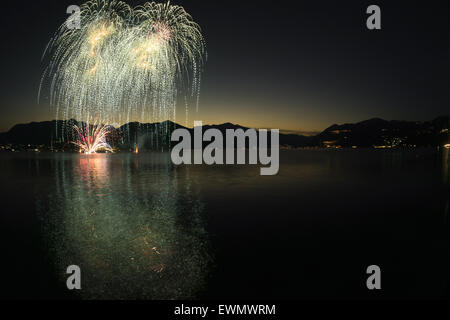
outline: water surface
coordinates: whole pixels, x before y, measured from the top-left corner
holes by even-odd
[[[2,203],[1,228],[3,260],[2,271],[8,275],[2,295],[9,297],[157,299],[234,298],[371,298],[445,297],[450,295],[450,249],[448,220],[450,183],[448,150],[439,151],[425,149],[408,151],[387,150],[299,151],[282,151],[280,169],[278,176],[259,176],[259,166],[172,166],[168,153],[114,154],[99,155],[11,153],[0,154],[0,166]],[[368,292],[365,286],[366,268],[373,263],[382,268],[382,292]],[[75,293],[65,289],[66,267],[73,263],[82,268],[82,290]]]

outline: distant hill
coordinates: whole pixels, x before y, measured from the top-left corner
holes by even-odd
[[[361,122],[338,125],[336,123],[315,136],[306,136],[294,134],[286,134],[280,133],[280,145],[288,148],[311,147],[327,147],[331,148],[350,147],[369,147],[434,146],[449,142],[450,117],[446,116],[423,122],[401,121],[389,121],[377,118],[366,120]],[[49,121],[15,125],[12,129],[4,133],[0,133],[0,144],[55,146],[69,148],[69,141],[73,141],[75,136],[73,126],[79,123],[75,120],[59,121]],[[110,127],[111,132],[109,136],[110,142],[121,149],[133,148],[136,144],[143,148],[153,149],[170,148],[170,137],[173,130],[184,127],[171,121],[167,121],[160,123],[150,123],[144,124],[137,122],[132,122],[117,128]],[[216,125],[204,125],[203,130],[214,128],[220,130],[223,134],[228,129],[240,129],[247,130],[248,128],[232,123],[225,123]]]
[[[315,144],[348,147],[356,146],[360,147],[387,146],[393,147],[398,146],[433,146],[441,144],[446,140],[448,143],[448,131],[450,128],[450,116],[436,118],[435,120],[423,122],[399,121],[395,120],[391,121],[375,118],[353,124],[333,125],[322,132],[315,137]]]
[[[26,124],[18,124],[8,131],[4,133],[0,133],[0,143],[5,144],[9,143],[18,144],[32,144],[36,145],[43,144],[50,144],[56,132],[56,121],[46,121],[44,122],[34,122]]]

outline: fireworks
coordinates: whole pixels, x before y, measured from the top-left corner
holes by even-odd
[[[106,137],[109,132],[107,127],[103,125],[91,125],[87,124],[84,128],[82,127],[74,126],[78,136],[76,142],[74,142],[80,149],[80,153],[90,154],[95,153],[101,150],[109,152],[112,152],[112,148],[106,141]]]
[[[177,95],[181,91],[198,101],[200,85],[200,75],[206,53],[203,37],[199,27],[182,7],[165,3],[147,3],[142,6],[132,8],[122,1],[110,0],[93,0],[81,5],[81,29],[68,29],[64,23],[50,42],[46,53],[51,60],[44,74],[40,89],[48,82],[50,93],[50,104],[56,106],[56,119],[75,119],[87,123],[94,118],[97,123],[114,124],[123,124],[131,121],[150,122],[169,120],[175,120]]]

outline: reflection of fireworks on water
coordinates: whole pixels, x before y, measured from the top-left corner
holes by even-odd
[[[73,143],[80,147],[80,153],[91,154],[100,151],[112,152],[113,151],[109,144],[106,141],[106,137],[109,132],[107,126],[101,125],[90,125],[88,124],[84,127],[79,128],[76,124],[74,127],[77,133],[77,140]]]
[[[137,121],[144,123],[168,120],[175,120],[177,95],[182,88],[187,88],[189,95],[197,104],[200,84],[200,74],[205,54],[204,41],[199,27],[182,7],[165,3],[150,3],[134,8],[121,1],[111,0],[93,0],[81,5],[81,29],[70,30],[64,23],[50,42],[46,53],[51,60],[44,74],[41,89],[47,82],[50,90],[50,103],[56,107],[57,120],[75,119],[87,123],[90,118],[98,119],[102,123],[109,124],[116,123],[121,124]]]
[[[70,294],[83,299],[155,299],[159,300],[194,299],[205,290],[212,261],[209,238],[204,227],[203,212],[204,205],[200,196],[198,184],[192,182],[189,170],[177,170],[171,166],[169,154],[154,154],[135,157],[130,154],[124,154],[113,157],[98,154],[87,157],[71,157],[63,153],[54,155],[58,158],[52,167],[55,183],[49,184],[50,189],[37,198],[38,212],[45,236],[43,240],[48,251],[48,255],[62,284],[67,281],[67,266],[75,263],[82,268],[82,289]]]

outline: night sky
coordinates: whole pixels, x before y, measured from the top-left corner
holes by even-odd
[[[203,77],[199,114],[192,109],[189,120],[202,120],[205,124],[231,122],[258,128],[276,128],[301,132],[321,131],[333,123],[355,122],[374,117],[403,120],[430,120],[440,115],[449,114],[450,79],[450,5],[448,1],[422,1],[419,5],[412,1],[272,1],[229,1],[181,0],[171,2],[183,6],[201,27],[207,42],[208,59]],[[1,21],[2,64],[0,104],[1,108],[0,131],[6,131],[15,124],[54,119],[55,113],[45,100],[37,105],[38,86],[44,66],[41,57],[47,43],[60,24],[67,18],[66,9],[69,5],[83,3],[75,0],[36,1],[2,2]],[[380,5],[382,12],[382,30],[370,31],[366,28],[366,8],[371,4]],[[125,1],[132,5],[141,4],[146,1]],[[184,124],[184,116],[175,120]]]

